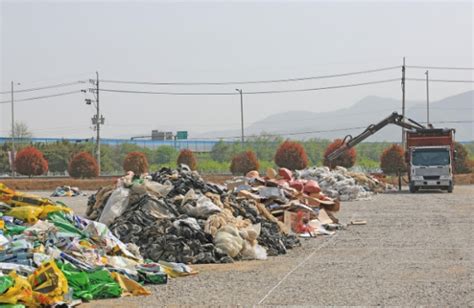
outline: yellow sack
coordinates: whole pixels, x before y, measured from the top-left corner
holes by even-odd
[[[37,222],[39,217],[39,216],[43,211],[42,207],[36,206],[21,206],[19,207],[14,207],[5,214],[8,216],[12,216],[16,218],[32,224]]]
[[[39,196],[27,194],[15,191],[5,186],[4,184],[0,183],[0,200],[11,206],[36,206],[55,205],[52,201],[47,198],[43,198]]]
[[[5,228],[5,224],[4,220],[0,220],[0,230],[4,230]]]
[[[68,292],[68,285],[67,280],[64,275],[57,266],[54,260],[45,262],[39,267],[29,276],[28,280],[30,283],[33,291],[33,295],[36,302],[42,305],[51,305],[63,300],[63,295]]]
[[[198,274],[198,271],[196,271],[190,267],[182,263],[177,263],[162,261],[157,262],[159,263],[161,268],[169,277],[174,278],[187,276],[194,275]]]
[[[24,278],[20,276],[14,271],[13,271],[8,274],[14,279],[14,285],[11,287],[4,293],[0,295],[0,303],[9,304],[17,304],[18,301],[25,304],[28,306],[34,306],[33,294],[31,286],[28,281]]]
[[[137,282],[121,274],[115,272],[111,272],[111,275],[114,280],[119,284],[123,291],[121,296],[127,296],[150,295],[151,293],[148,289],[144,287]]]
[[[39,216],[40,219],[46,219],[48,214],[52,212],[55,212],[60,211],[66,213],[72,213],[72,211],[71,209],[61,205],[55,205],[47,204],[49,205],[42,206],[42,212]]]
[[[0,183],[0,197],[2,197],[2,198],[7,196],[8,195],[13,195],[14,193],[14,191],[2,183]]]

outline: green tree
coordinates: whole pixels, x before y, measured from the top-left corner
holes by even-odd
[[[9,144],[5,143],[1,146],[0,155],[0,173],[7,173],[11,171],[11,168],[9,162],[8,153],[9,149],[10,151]]]
[[[264,132],[258,136],[249,138],[246,143],[245,149],[237,150],[231,155],[235,155],[245,150],[251,150],[255,152],[259,160],[272,161],[277,148],[285,140],[281,137],[272,135]]]
[[[314,138],[303,142],[303,145],[310,161],[312,166],[313,165],[322,165],[323,157],[325,148],[329,145],[329,140],[317,139]]]
[[[469,154],[465,147],[460,143],[456,141],[455,146],[456,158],[454,162],[454,173],[458,174],[467,173],[471,172],[469,165]]]
[[[117,146],[103,145],[101,147],[101,172],[107,174],[122,173],[122,167],[121,162],[124,160],[121,160],[124,155],[120,155],[120,151],[116,151]],[[93,152],[88,153],[94,153]]]
[[[232,149],[232,145],[223,141],[224,140],[219,140],[212,148],[210,153],[211,157],[214,161],[221,162],[225,162],[230,160]]]
[[[66,141],[61,141],[63,142],[58,142],[47,144],[38,145],[38,148],[42,150],[45,157],[48,162],[50,172],[66,172],[67,168],[71,154],[72,147],[70,143]]]
[[[169,146],[160,146],[155,150],[153,162],[159,164],[166,164],[171,163],[176,161],[178,155],[178,151],[173,147]]]

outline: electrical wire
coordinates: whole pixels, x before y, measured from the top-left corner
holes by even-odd
[[[73,82],[63,83],[52,85],[40,87],[24,89],[16,90],[14,90],[14,93],[18,93],[36,91],[40,90],[49,89],[63,87],[86,83],[86,81],[75,81]],[[10,91],[3,91],[5,92],[0,92],[0,94],[9,94],[12,92]]]
[[[286,136],[291,136],[320,133],[333,132],[345,131],[359,129],[364,129],[368,126],[359,126],[357,127],[343,128],[337,129],[319,130],[300,132],[291,132],[269,133],[265,133],[264,137],[265,136],[279,137]],[[194,141],[205,140],[236,139],[240,139],[242,136],[229,136],[225,137],[214,137],[194,138],[190,138],[182,141]],[[465,123],[474,123],[474,120],[453,120],[449,121],[434,121],[430,123],[437,124],[460,123],[460,124]],[[254,134],[245,136],[246,138],[259,137],[263,136]],[[37,130],[48,131],[58,129],[61,127],[57,127],[59,128],[39,129]],[[72,127],[64,127],[70,129],[75,129]],[[140,136],[143,137],[152,137],[150,136]],[[34,139],[42,139],[41,138],[31,138]],[[425,122],[419,122],[422,123],[427,123]]]
[[[336,129],[320,130],[300,132],[291,132],[269,133],[265,133],[265,136],[272,136],[276,137],[289,136],[322,133],[331,132],[346,131],[360,129],[364,129],[368,126],[359,126],[357,127],[344,128]],[[232,139],[240,139],[242,136],[230,136],[226,137],[222,137],[202,138],[191,138],[187,140],[209,140]],[[435,121],[430,123],[440,124],[457,123],[473,123],[474,121],[470,120],[463,121],[463,120],[458,121],[455,120],[451,121]],[[261,137],[261,135],[257,135],[246,135],[245,138],[257,137]]]
[[[304,77],[293,78],[279,79],[267,80],[245,81],[212,82],[157,82],[135,81],[109,80],[100,80],[100,82],[107,83],[125,84],[148,85],[166,85],[183,86],[206,85],[225,85],[248,84],[278,83],[285,82],[293,82],[300,81],[321,79],[342,77],[363,74],[372,73],[396,69],[401,68],[401,66],[390,66],[392,67],[387,67],[369,70],[360,71],[344,73],[327,75]]]
[[[276,137],[283,136],[289,136],[300,135],[317,133],[334,132],[351,130],[356,129],[361,129],[366,128],[365,126],[361,126],[359,127],[343,128],[339,129],[321,130],[310,131],[302,132],[291,132],[269,133],[265,133],[265,136],[272,136]],[[186,140],[210,140],[231,139],[239,139],[241,138],[240,134],[239,136],[216,137],[196,138],[191,138]],[[261,137],[261,135],[257,135],[253,134],[255,135],[246,135],[245,138],[257,137]]]
[[[35,100],[61,96],[69,95],[78,93],[82,92],[80,90],[76,90],[74,91],[64,92],[55,94],[40,96],[27,98],[21,99],[15,99],[14,102],[19,102]],[[0,104],[6,104],[11,103],[11,100],[8,100],[4,101],[0,101]]]
[[[474,67],[448,67],[430,66],[405,66],[406,68],[423,69],[443,70],[474,70]]]
[[[472,120],[460,120],[456,121],[440,121],[430,122],[433,123],[437,123],[441,124],[448,123],[474,123],[474,121]]]
[[[323,90],[342,88],[361,86],[366,85],[386,83],[401,80],[398,78],[394,79],[391,79],[350,84],[333,86],[322,87],[314,88],[296,89],[290,90],[280,90],[258,91],[243,92],[243,94],[249,95],[268,94],[290,93],[301,92],[305,92]],[[241,95],[236,92],[164,92],[144,91],[132,90],[110,89],[101,89],[102,92],[122,93],[135,94],[143,94],[164,95],[187,96],[230,96]]]
[[[474,83],[474,80],[455,80],[437,79],[429,79],[429,82],[438,82],[455,83]],[[420,78],[406,78],[406,80],[413,81],[419,81],[426,82],[426,79]]]

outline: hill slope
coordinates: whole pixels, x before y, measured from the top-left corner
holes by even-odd
[[[290,136],[295,139],[321,138],[328,139],[341,138],[348,134],[356,135],[363,131],[368,125],[377,123],[395,111],[401,113],[401,101],[396,99],[373,96],[368,96],[357,102],[350,107],[329,112],[290,111],[271,115],[264,119],[248,126],[245,130],[246,135],[257,135],[263,132],[282,135],[288,137],[287,133],[315,132]],[[473,110],[474,102],[474,91],[470,91],[430,103],[430,121],[437,127],[454,127],[457,132],[456,139],[460,141],[469,141],[474,140],[473,124],[474,116]],[[390,125],[367,139],[367,141],[401,141],[401,127]],[[426,102],[408,102],[406,113],[408,117],[422,123],[426,122]],[[239,135],[241,131],[217,131],[201,134],[206,137],[229,136]],[[456,121],[459,123],[446,123],[450,121]]]

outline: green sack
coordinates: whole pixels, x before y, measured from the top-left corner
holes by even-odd
[[[14,283],[14,279],[10,276],[0,276],[0,294],[2,294],[6,292]]]
[[[89,278],[91,285],[91,292],[94,299],[120,297],[122,293],[122,289],[118,283],[113,279],[110,273],[106,270],[98,270],[93,272],[89,273]]]
[[[69,287],[73,289],[73,297],[87,301],[94,299],[121,297],[122,289],[119,284],[115,281],[107,270],[98,270],[90,272],[81,271],[78,268],[71,264],[58,261],[57,263],[60,269],[63,273],[68,281]]]
[[[5,229],[7,229],[3,232],[7,235],[15,235],[22,234],[27,228],[26,226],[14,225],[7,224],[6,226],[5,224]]]
[[[48,213],[48,220],[52,222],[60,231],[64,231],[68,233],[76,234],[83,238],[85,236],[82,231],[76,228],[73,224],[66,216],[63,212],[50,212],[52,213]]]

